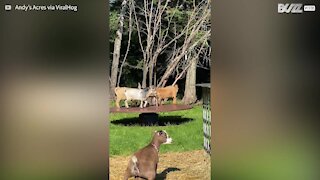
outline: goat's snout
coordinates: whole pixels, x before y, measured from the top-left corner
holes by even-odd
[[[171,144],[172,142],[172,138],[169,138],[169,137],[165,140],[167,141],[163,144]]]

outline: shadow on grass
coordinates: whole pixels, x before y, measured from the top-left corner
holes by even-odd
[[[159,174],[156,175],[156,180],[165,180],[167,178],[167,174],[171,172],[177,171],[181,171],[181,169],[172,167],[170,167],[164,170]]]
[[[186,123],[195,120],[191,118],[183,118],[180,116],[161,116],[158,118],[158,122],[154,124],[140,120],[138,117],[130,118],[124,118],[120,120],[117,120],[111,121],[112,124],[126,126],[159,126],[174,125],[178,125]]]

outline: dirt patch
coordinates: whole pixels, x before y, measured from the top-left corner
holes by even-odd
[[[211,170],[210,164],[211,162],[210,157],[205,151],[201,150],[197,150],[195,151],[191,151],[179,153],[173,152],[175,153],[170,153],[160,154],[158,168],[157,176],[156,180],[165,180],[163,179],[170,180],[210,180],[210,174]],[[110,158],[110,180],[118,180],[123,178],[123,174],[129,160],[130,156],[124,157],[119,156]]]

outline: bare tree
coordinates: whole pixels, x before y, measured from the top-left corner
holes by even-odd
[[[185,85],[184,96],[182,100],[185,104],[191,104],[196,102],[197,101],[196,90],[196,77],[197,67],[199,67],[209,69],[206,67],[210,67],[210,64],[211,48],[208,40],[204,40],[197,54],[196,51],[198,50],[192,50],[190,54],[190,67],[188,68],[185,80]],[[209,28],[210,30],[210,23],[206,24],[205,23],[201,29],[200,33],[208,31]]]
[[[188,69],[185,80],[185,85],[184,96],[182,100],[184,104],[191,104],[197,101],[196,93],[196,85],[195,87],[196,81],[196,72],[197,58],[191,58],[190,66]]]
[[[188,58],[184,58],[184,56],[194,49],[208,40],[211,34],[211,29],[207,29],[207,30],[200,33],[200,29],[208,23],[211,11],[210,5],[210,1],[202,1],[195,7],[188,19],[185,29],[183,30],[184,36],[184,40],[183,45],[173,51],[172,55],[164,73],[159,82],[157,86],[160,87],[166,85],[167,80],[171,75],[176,74],[173,72],[178,70],[181,65],[185,67],[180,75],[175,78],[174,84],[183,76],[187,69],[191,66],[192,62]],[[203,46],[199,49],[197,54],[201,53],[203,49]],[[186,66],[183,64],[189,64]],[[188,62],[186,63],[182,61]]]
[[[132,1],[130,0],[129,3],[129,18],[128,16],[129,22],[129,33],[127,47],[125,55],[123,59],[120,67],[119,72],[117,83],[117,86],[119,86],[121,78],[122,72],[124,65],[126,65],[126,63],[125,63],[130,49],[130,45],[132,33],[132,18],[133,10],[133,6],[131,5]]]
[[[199,49],[200,50],[195,50],[191,51],[190,56],[191,56],[190,59],[189,67],[188,67],[186,75],[185,84],[184,96],[182,100],[184,103],[185,104],[191,104],[197,101],[196,92],[196,75],[197,65],[199,61],[200,55],[200,54],[204,52],[202,51],[206,48],[204,47],[208,44],[205,42],[204,41]]]
[[[111,77],[110,84],[111,92],[114,92],[113,91],[117,83],[118,69],[120,56],[121,44],[123,32],[124,20],[124,16],[126,12],[126,9],[128,0],[123,0],[121,7],[121,10],[119,18],[119,25],[116,35],[114,43],[114,47],[112,64],[111,71]],[[114,94],[112,93],[112,97]]]
[[[134,9],[135,23],[137,28],[139,41],[142,53],[143,53],[143,72],[142,87],[146,87],[147,81],[147,77],[149,81],[149,85],[155,85],[156,74],[154,73],[154,69],[156,65],[159,55],[167,48],[178,39],[182,37],[186,33],[187,27],[173,38],[169,36],[170,31],[173,18],[175,14],[174,10],[172,14],[167,14],[168,8],[168,4],[170,0],[161,1],[157,1],[157,4],[153,1],[143,0],[143,7],[140,7],[134,4],[135,8]],[[135,9],[138,9],[142,14],[142,18],[139,18],[137,13]],[[163,18],[168,17],[168,21],[163,24]],[[178,8],[178,2],[177,5],[175,8]]]
[[[182,78],[191,64],[187,60],[183,60],[183,57],[192,49],[193,49],[210,37],[210,29],[202,34],[198,33],[201,27],[208,21],[210,14],[210,1],[204,0],[196,5],[194,4],[194,8],[189,15],[188,20],[185,27],[177,33],[175,22],[172,21],[176,11],[173,9],[171,14],[167,13],[169,10],[168,4],[171,0],[157,1],[144,0],[141,8],[136,3],[132,3],[135,23],[138,35],[140,47],[143,54],[143,65],[142,70],[143,76],[142,83],[142,87],[146,87],[148,79],[149,81],[149,85],[157,85],[157,87],[164,86],[168,78],[176,69],[182,69],[176,77],[176,80]],[[171,52],[170,60],[163,75],[158,83],[156,82],[157,78],[155,71],[158,57],[168,48],[173,46],[175,48]],[[184,39],[183,44],[178,48],[176,42],[180,39]],[[176,10],[179,8],[179,3],[176,3]],[[170,35],[174,30],[174,35],[172,38]],[[164,17],[166,17],[167,21],[163,21]]]

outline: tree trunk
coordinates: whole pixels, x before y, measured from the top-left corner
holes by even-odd
[[[196,81],[196,74],[197,62],[197,58],[191,58],[191,64],[187,72],[185,86],[184,96],[182,100],[184,103],[185,104],[191,104],[197,101],[196,93],[196,85],[195,87]]]
[[[116,34],[114,45],[113,58],[111,70],[111,80],[110,84],[111,92],[113,92],[115,87],[117,83],[118,70],[120,55],[121,44],[123,31],[124,20],[124,16],[126,9],[127,4],[127,0],[123,0],[119,20],[119,26],[117,31]],[[111,93],[111,96],[114,97],[114,93]]]
[[[154,86],[157,86],[157,70],[155,65],[154,69],[155,67],[154,72],[154,76],[153,79],[154,77],[153,83],[154,81]]]
[[[143,71],[142,87],[142,88],[146,88],[147,77],[148,73],[148,68],[146,64],[144,64]]]
[[[149,70],[149,86],[153,85],[153,67],[150,67]]]

